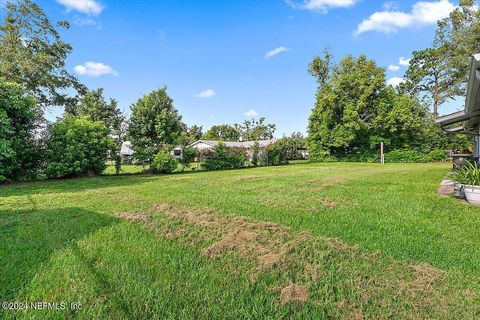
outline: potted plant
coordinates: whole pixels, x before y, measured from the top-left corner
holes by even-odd
[[[463,189],[468,202],[476,204],[480,204],[480,169],[477,162],[471,162],[467,161],[463,167],[455,171],[455,181],[463,185]]]

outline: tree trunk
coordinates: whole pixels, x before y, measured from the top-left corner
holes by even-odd
[[[433,114],[432,116],[434,120],[438,118],[438,88],[439,84],[438,77],[436,74],[434,82],[433,102]]]

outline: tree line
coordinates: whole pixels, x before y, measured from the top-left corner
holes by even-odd
[[[121,169],[120,147],[125,140],[132,141],[136,160],[147,163],[158,172],[168,171],[175,165],[169,152],[176,145],[186,146],[199,139],[222,141],[253,141],[274,138],[276,126],[263,118],[247,120],[242,123],[215,125],[204,133],[201,125],[186,126],[165,87],[153,91],[140,98],[130,106],[130,117],[120,110],[116,99],[105,99],[103,89],[89,89],[65,69],[65,61],[74,48],[60,37],[61,30],[70,28],[67,20],[53,23],[39,6],[30,0],[20,0],[6,3],[0,30],[0,181],[71,177],[100,174],[104,169],[108,160],[114,162],[118,173]],[[463,0],[450,16],[440,21],[431,47],[414,52],[403,84],[396,88],[386,85],[385,70],[363,55],[356,57],[348,55],[337,62],[327,49],[323,55],[314,58],[308,69],[317,82],[316,102],[309,119],[307,143],[302,135],[297,133],[283,139],[261,154],[254,150],[252,164],[277,164],[298,156],[298,151],[308,145],[310,155],[316,159],[345,159],[369,161],[378,157],[378,144],[383,141],[392,159],[401,159],[406,155],[413,159],[440,159],[444,149],[468,149],[468,142],[464,136],[445,136],[434,122],[442,103],[465,95],[470,56],[479,50],[480,13],[473,0]],[[244,155],[221,144],[212,154],[205,154],[206,168],[237,167]],[[44,112],[46,107],[64,107],[64,114],[52,124],[44,119]],[[197,157],[194,151],[184,148],[184,166]]]
[[[58,178],[95,175],[104,171],[108,160],[114,163],[118,174],[121,169],[122,162],[120,151],[124,140],[132,141],[136,161],[149,164],[152,169],[158,172],[171,171],[176,164],[169,151],[176,145],[183,145],[182,161],[185,167],[196,157],[195,151],[184,147],[199,139],[229,141],[240,141],[272,139],[276,128],[274,124],[266,123],[265,118],[247,120],[240,124],[225,124],[213,126],[205,134],[202,127],[195,125],[188,127],[183,121],[165,87],[153,91],[140,98],[130,106],[130,117],[120,110],[116,99],[106,99],[102,88],[91,90],[65,69],[65,62],[73,47],[61,39],[60,32],[70,27],[67,21],[52,23],[39,6],[30,0],[22,0],[6,3],[2,22],[0,26],[0,114],[0,181],[11,180],[28,180],[42,178]],[[47,107],[64,107],[64,114],[52,123],[45,120],[44,112]],[[294,134],[289,147],[299,148],[298,134]],[[214,161],[214,155],[209,155],[210,160]],[[303,136],[299,143],[304,144]]]
[[[318,86],[315,104],[309,117],[308,134],[308,144],[311,157],[318,159],[339,159],[369,161],[378,160],[379,146],[382,141],[394,160],[416,161],[439,160],[447,157],[442,150],[454,150],[463,151],[471,148],[470,142],[465,135],[445,135],[434,121],[439,116],[439,110],[443,103],[464,97],[466,93],[472,55],[480,51],[480,13],[474,0],[462,0],[453,12],[446,18],[439,21],[431,47],[413,52],[403,83],[396,87],[387,85],[385,69],[377,65],[375,61],[363,55],[356,57],[349,55],[336,62],[327,49],[321,56],[315,57],[309,66],[309,73],[316,78]]]

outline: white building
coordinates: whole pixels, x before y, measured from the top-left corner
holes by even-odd
[[[269,140],[250,141],[236,142],[228,141],[222,142],[225,146],[230,147],[239,147],[243,148],[250,149],[258,142],[260,148],[266,147],[276,142],[276,139],[271,139]],[[206,150],[213,149],[220,141],[204,140],[199,140],[189,145],[190,147],[198,150]]]
[[[132,156],[135,153],[133,149],[132,150],[133,146],[131,142],[132,141],[124,141],[121,147],[120,154],[122,158],[128,158]],[[178,145],[171,151],[171,155],[178,159],[182,159],[182,146]]]
[[[253,154],[253,146],[257,143],[260,148],[264,148],[276,142],[278,139],[269,139],[271,140],[247,141],[240,142],[226,141],[221,143],[228,147],[232,147],[245,148],[248,160],[251,161]],[[210,150],[214,149],[214,147],[220,143],[220,141],[206,140],[199,140],[189,145],[189,147],[196,149],[201,152],[202,151]]]
[[[129,141],[124,141],[122,144],[120,152],[120,155],[123,157],[129,157],[134,154],[134,150],[132,148],[132,143]]]

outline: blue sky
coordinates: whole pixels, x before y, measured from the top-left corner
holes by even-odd
[[[402,77],[412,51],[427,47],[431,44],[436,20],[446,15],[457,4],[452,0],[399,1],[351,0],[225,0],[221,1],[171,0],[152,1],[144,0],[42,0],[38,2],[53,21],[65,19],[71,22],[71,28],[63,33],[64,38],[74,49],[67,62],[67,68],[92,89],[103,86],[106,96],[118,99],[120,108],[129,111],[129,106],[142,96],[152,90],[166,85],[176,107],[188,125],[202,125],[207,128],[214,124],[242,122],[252,116],[265,116],[267,121],[277,123],[277,136],[295,131],[306,132],[308,118],[315,99],[316,82],[307,72],[307,64],[326,47],[330,48],[337,60],[349,53],[354,55],[365,54],[387,69],[387,77],[394,83]],[[454,111],[464,103],[460,100],[442,108],[441,113]],[[48,112],[50,120],[61,113],[59,109]]]

